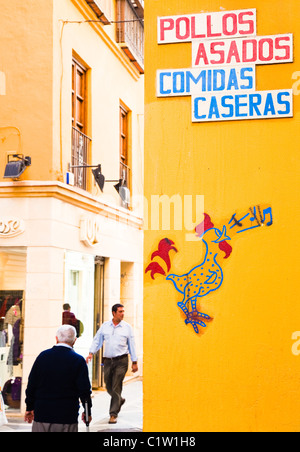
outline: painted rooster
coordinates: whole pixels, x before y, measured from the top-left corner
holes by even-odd
[[[167,277],[165,271],[158,262],[153,262],[146,268],[146,272],[151,271],[151,276],[154,280],[156,272],[166,277],[166,280],[172,282],[175,288],[184,298],[177,304],[186,316],[185,323],[192,325],[195,332],[199,334],[199,326],[206,328],[206,322],[213,319],[207,314],[199,311],[197,306],[200,299],[219,289],[223,282],[223,271],[221,266],[224,259],[228,259],[232,252],[232,248],[228,241],[230,241],[233,234],[237,234],[266,225],[270,227],[273,223],[272,212],[272,208],[267,208],[262,211],[259,206],[251,208],[248,213],[237,221],[235,213],[227,225],[222,226],[222,230],[215,227],[208,214],[204,214],[204,220],[196,229],[196,234],[203,242],[205,246],[205,254],[201,263],[184,274],[169,274]],[[168,271],[171,269],[169,254],[171,250],[178,251],[173,245],[175,243],[168,239],[163,239],[160,243],[157,251],[152,254],[152,259],[157,256],[161,257],[166,263]]]
[[[231,247],[227,242],[230,238],[227,234],[226,226],[224,226],[222,231],[214,227],[209,216],[205,213],[204,228],[201,224],[196,230],[196,232],[203,230],[205,231],[198,237],[202,238],[205,248],[205,255],[203,260],[200,264],[193,268],[187,273],[180,275],[171,274],[167,276],[167,280],[172,281],[177,291],[183,295],[183,300],[177,304],[186,316],[185,324],[191,323],[196,333],[199,332],[198,326],[207,327],[203,320],[211,320],[210,316],[197,310],[197,303],[198,299],[204,297],[220,288],[223,282],[223,272],[221,267],[218,262],[218,257],[221,251],[225,251],[225,258],[229,257],[232,251]]]

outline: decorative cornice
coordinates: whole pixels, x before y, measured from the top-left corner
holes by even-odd
[[[17,182],[0,182],[0,198],[55,198],[92,213],[101,215],[107,218],[124,223],[139,230],[143,230],[143,219],[126,209],[103,202],[91,194],[80,189],[57,181],[21,181]]]

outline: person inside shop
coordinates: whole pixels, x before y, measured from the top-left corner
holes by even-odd
[[[66,325],[71,325],[75,327],[76,331],[77,338],[79,338],[82,334],[84,330],[83,324],[80,320],[76,318],[75,313],[71,312],[71,308],[70,304],[66,303],[64,305],[63,303],[62,323],[63,325],[68,324]]]
[[[138,372],[138,367],[134,336],[133,330],[131,326],[123,320],[125,311],[123,304],[115,304],[112,308],[112,315],[113,317],[111,321],[104,322],[94,337],[89,353],[86,359],[87,364],[92,360],[94,354],[102,347],[105,341],[104,362],[104,379],[107,391],[111,397],[110,410],[110,416],[109,423],[113,424],[117,423],[117,418],[122,406],[125,402],[125,399],[121,397],[124,379],[128,368],[128,355],[130,354],[132,362],[132,372]]]
[[[74,327],[70,325],[63,325],[58,330],[56,336],[56,345],[50,349],[43,351],[37,358],[31,370],[28,381],[25,400],[26,406],[25,421],[29,423],[33,423],[32,432],[78,432],[79,399],[84,407],[88,411],[87,416],[90,423],[92,419],[91,414],[92,401],[91,403],[91,386],[88,374],[88,368],[84,358],[73,350],[73,346],[76,340],[76,331]],[[84,410],[82,414],[82,420],[86,423],[86,414]]]
[[[66,303],[64,304],[63,305],[62,322],[63,326],[64,324],[68,324],[74,326],[76,329],[77,321],[75,314],[72,311],[71,313],[71,308],[70,304]]]

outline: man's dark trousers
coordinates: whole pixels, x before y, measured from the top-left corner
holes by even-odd
[[[123,385],[123,381],[125,377],[126,373],[128,369],[128,355],[122,356],[124,357],[109,359],[104,357],[104,379],[106,386],[107,392],[111,397],[110,412],[110,416],[117,416],[120,410],[121,406],[122,397],[121,396]]]

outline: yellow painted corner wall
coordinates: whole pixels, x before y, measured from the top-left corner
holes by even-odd
[[[191,324],[186,325],[184,316],[177,304],[183,297],[166,278],[167,274],[183,275],[202,262],[205,254],[204,241],[187,241],[185,230],[156,230],[146,223],[145,240],[145,270],[151,262],[159,262],[166,275],[145,272],[144,307],[144,430],[150,432],[257,431],[300,431],[300,359],[296,342],[300,328],[299,279],[299,172],[300,98],[297,84],[300,68],[300,0],[289,0],[283,4],[280,0],[254,0],[250,2],[235,0],[167,0],[147,0],[145,7],[146,43],[145,64],[146,83],[145,88],[145,196],[148,203],[147,217],[151,219],[151,199],[156,195],[204,195],[204,209],[217,229],[227,225],[228,235],[236,229],[229,229],[228,223],[235,212],[240,218],[255,206],[260,206],[261,212],[271,206],[274,224],[231,235],[232,252],[228,258],[220,261],[224,277],[222,287],[200,300],[201,310],[214,319],[196,334]],[[256,70],[256,90],[294,89],[294,118],[280,119],[232,121],[191,124],[191,101],[189,97],[160,99],[156,97],[156,69],[191,68],[191,44],[157,45],[157,16],[244,9],[257,8],[257,36],[294,33],[294,63],[258,66]],[[164,237],[174,242],[168,250],[171,268],[167,273],[167,264],[153,254]],[[202,223],[203,213],[194,222]]]

